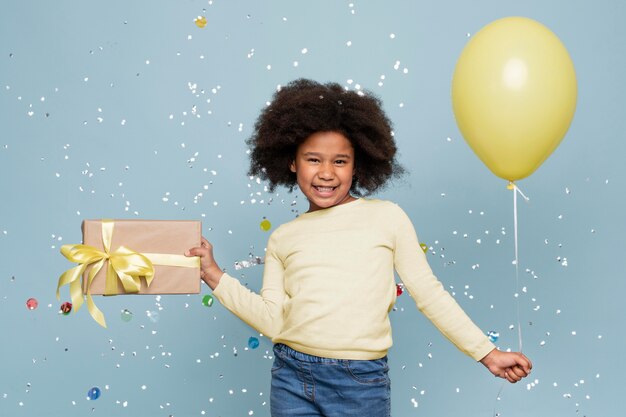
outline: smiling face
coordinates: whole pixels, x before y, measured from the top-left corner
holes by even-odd
[[[308,137],[297,149],[295,160],[290,165],[290,170],[296,174],[298,186],[310,203],[309,212],[340,205],[356,199],[349,194],[354,173],[354,149],[349,140],[341,133],[329,131],[330,132],[317,132]]]

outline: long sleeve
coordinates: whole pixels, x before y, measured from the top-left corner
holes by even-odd
[[[282,329],[284,320],[283,315],[283,305],[285,300],[284,279],[284,270],[283,265],[276,252],[276,230],[270,237],[266,250],[265,265],[263,276],[263,284],[260,294],[254,293],[243,285],[236,279],[225,273],[221,278],[218,286],[214,289],[213,293],[221,304],[249,325],[270,338],[276,336]]]
[[[419,310],[461,351],[476,360],[480,360],[495,347],[478,327],[471,320],[454,299],[444,288],[434,275],[420,246],[412,223],[406,214],[398,207],[396,238],[394,250],[394,264],[397,272],[416,303]]]

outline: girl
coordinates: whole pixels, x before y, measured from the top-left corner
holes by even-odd
[[[373,193],[404,171],[395,160],[396,150],[390,122],[382,110],[380,101],[372,95],[346,90],[336,83],[323,84],[301,79],[292,82],[275,93],[272,103],[263,110],[256,123],[254,133],[248,142],[252,149],[249,175],[257,175],[269,182],[270,191],[280,184],[291,190],[297,185],[309,201],[309,211],[277,228],[271,235],[267,245],[261,295],[250,291],[236,279],[223,272],[214,259],[212,245],[203,238],[201,247],[190,249],[185,255],[201,257],[201,276],[221,303],[245,322],[271,339],[274,344],[270,405],[273,417],[316,416],[390,416],[390,385],[386,354],[392,343],[389,313],[396,299],[395,269],[421,311],[463,352],[487,367],[490,372],[513,383],[528,375],[533,365],[522,353],[500,352],[469,318],[432,273],[408,215],[394,203],[362,197]]]

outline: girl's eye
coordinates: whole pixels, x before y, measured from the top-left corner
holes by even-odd
[[[306,160],[309,162],[314,163],[320,162],[319,161],[319,160],[315,158],[310,158]]]
[[[335,163],[339,165],[342,165],[346,163],[346,161],[344,160],[337,160]]]

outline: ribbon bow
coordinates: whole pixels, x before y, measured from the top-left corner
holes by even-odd
[[[190,267],[199,267],[199,258],[190,258],[180,255],[158,254],[142,254],[122,246],[118,247],[114,252],[110,251],[114,222],[106,219],[102,221],[102,236],[104,252],[92,246],[80,244],[62,245],[61,252],[68,260],[80,264],[62,273],[59,279],[56,293],[57,299],[60,299],[60,288],[69,284],[71,299],[76,312],[82,305],[84,300],[81,279],[87,267],[93,263],[93,266],[89,272],[86,288],[86,299],[89,312],[96,322],[107,328],[103,313],[98,309],[93,301],[90,289],[93,279],[101,269],[105,262],[109,261],[106,275],[105,290],[105,295],[117,295],[117,280],[119,279],[123,286],[126,293],[139,293],[141,285],[140,277],[144,277],[149,287],[154,277],[154,264]]]

